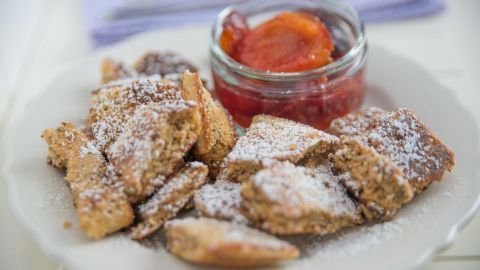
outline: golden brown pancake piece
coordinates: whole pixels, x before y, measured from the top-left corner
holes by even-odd
[[[379,153],[360,140],[352,137],[341,136],[338,150],[329,156],[334,170],[340,177],[342,183],[359,202],[367,219],[380,219],[387,220],[391,219],[402,206],[413,198],[413,190],[399,167],[387,157]]]
[[[183,162],[183,158],[195,142],[197,138],[198,123],[194,119],[196,104],[190,101],[178,100],[171,100],[139,106],[133,116],[129,119],[120,135],[107,151],[108,158],[120,180],[124,183],[125,191],[133,203],[146,198],[165,183],[165,181],[178,167]]]
[[[104,152],[115,142],[122,131],[127,121],[131,118],[138,106],[160,101],[181,99],[181,90],[175,83],[165,80],[159,80],[144,78],[124,81],[119,81],[101,86],[94,91],[91,100],[90,117],[89,121],[93,135],[95,139],[95,143],[101,152]]]
[[[309,156],[317,156],[331,152],[339,139],[336,137],[303,124],[289,120],[267,115],[258,115],[253,118],[251,126],[247,129],[245,135],[240,137],[232,151],[226,157],[223,162],[226,177],[233,181],[242,182],[247,181],[252,174],[275,161],[289,161],[293,163],[297,163]]]
[[[92,141],[89,141],[83,133],[75,129],[71,123],[62,123],[57,129],[46,129],[42,136],[47,143],[49,148],[48,157],[51,164],[55,167],[67,171],[65,178],[69,186],[73,196],[74,204],[80,223],[80,228],[85,231],[86,235],[91,238],[98,239],[123,228],[129,225],[133,222],[133,212],[126,196],[123,192],[121,183],[109,181],[105,176],[107,165],[104,158],[98,149],[94,145]]]
[[[415,192],[418,193],[424,190],[434,181],[440,181],[443,177],[446,171],[451,171],[454,165],[454,154],[447,146],[443,144],[428,126],[420,121],[419,119],[411,110],[402,108],[395,111],[383,114],[375,120],[366,132],[366,141],[378,152],[386,156],[394,162],[402,171],[405,177],[409,182]]]
[[[154,195],[136,208],[137,218],[141,221],[128,230],[129,237],[136,239],[140,239],[152,234],[157,230],[168,220],[174,217],[179,211],[185,207],[192,198],[195,192],[207,181],[208,167],[199,162],[190,162],[169,179],[167,184],[156,192]]]
[[[198,74],[186,71],[183,76],[183,86],[182,97],[187,100],[195,101],[198,105],[198,113],[201,123],[200,134],[194,148],[194,153],[197,158],[209,166],[211,176],[214,177],[219,173],[221,162],[235,144],[236,140],[236,133],[232,122],[230,118],[223,108],[215,103],[207,89],[205,89]]]
[[[187,261],[195,263],[214,266],[233,267],[249,267],[270,265],[283,260],[293,259],[299,257],[299,251],[295,246],[267,234],[243,225],[205,218],[186,218],[184,219],[177,219],[167,222],[165,227],[167,242],[167,248],[175,255]]]
[[[346,190],[338,181],[328,167],[322,166],[314,169],[294,165],[287,161],[277,162],[270,166],[261,170],[252,176],[250,180],[242,184],[241,194],[243,198],[243,213],[253,221],[256,226],[270,233],[283,235],[313,233],[322,235],[336,232],[342,228],[357,225],[363,223],[361,211],[356,202],[349,197]]]

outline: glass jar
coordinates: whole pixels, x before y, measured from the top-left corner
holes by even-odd
[[[211,54],[210,58],[214,85],[216,96],[233,117],[236,123],[244,127],[249,126],[253,116],[260,114],[268,114],[301,122],[320,129],[326,129],[332,120],[359,108],[362,102],[364,94],[364,71],[367,49],[363,23],[357,12],[348,6],[332,0],[319,0],[315,1],[301,0],[296,1],[274,0],[266,1],[247,1],[224,9],[218,16],[212,31]],[[328,27],[336,48],[332,54],[333,62],[320,68],[299,72],[272,72],[255,69],[241,64],[233,59],[223,51],[219,44],[219,40],[223,30],[223,25],[233,12],[245,17],[250,28],[282,11],[296,11],[305,12],[318,17]]]

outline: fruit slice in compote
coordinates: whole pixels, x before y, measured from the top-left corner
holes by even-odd
[[[235,46],[247,33],[251,32],[244,17],[236,12],[231,12],[225,20],[223,26],[223,30],[219,40],[220,46],[228,55],[233,55]]]
[[[317,18],[308,14],[292,12],[283,12],[276,16],[272,19],[265,22],[245,34],[234,47],[231,56],[236,60],[243,64],[253,68],[277,72],[292,72],[303,71],[320,67],[330,63],[332,60],[330,56],[334,48],[333,42],[330,33],[324,24]]]

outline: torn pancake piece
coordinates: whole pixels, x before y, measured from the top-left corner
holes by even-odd
[[[322,235],[336,232],[342,228],[360,224],[364,221],[360,209],[355,201],[349,197],[344,187],[339,183],[337,178],[328,167],[308,168],[295,165],[287,161],[275,163],[259,171],[251,177],[250,181],[244,182],[242,186],[241,194],[244,199],[242,209],[245,215],[258,227],[273,234],[283,235],[313,233]]]
[[[170,80],[180,85],[181,85],[182,81],[182,74],[187,70],[194,72],[197,70],[195,66],[179,54],[171,51],[148,51],[139,58],[134,64],[134,70],[139,74],[147,76],[158,75],[163,78]]]
[[[195,110],[196,106],[194,102],[178,99],[139,106],[134,114],[125,125],[124,130],[107,151],[108,158],[119,178],[123,183],[127,194],[133,202],[141,201],[153,193],[155,189],[161,187],[167,179],[183,161],[185,155],[196,141],[197,137],[198,124],[195,120]]]
[[[378,152],[386,156],[394,162],[401,170],[415,192],[418,193],[426,189],[433,181],[440,181],[443,177],[446,171],[451,171],[454,165],[454,154],[447,146],[443,144],[428,126],[420,121],[416,115],[409,109],[402,108],[395,111],[383,114],[374,121],[366,133],[366,141]]]
[[[181,99],[181,89],[173,82],[166,80],[158,80],[146,78],[127,80],[119,82],[115,82],[101,86],[94,91],[91,98],[90,119],[89,121],[96,145],[103,154],[116,140],[123,131],[125,125],[139,106],[161,101]]]
[[[374,148],[367,145],[361,140],[352,137],[340,136],[339,148],[334,153],[329,156],[334,172],[341,177],[342,183],[359,202],[361,204],[364,215],[370,220],[375,219],[387,220],[391,219],[402,206],[413,198],[413,191],[407,179],[405,179],[401,169],[391,160],[387,157],[377,152]]]
[[[272,236],[254,229],[238,224],[206,218],[186,218],[169,221],[165,226],[167,245],[169,251],[183,259],[190,262],[214,266],[233,267],[246,267],[263,266],[273,264],[283,260],[293,259],[299,257],[299,250],[294,246],[285,241],[276,238]]]
[[[253,118],[251,126],[247,129],[245,135],[240,137],[232,151],[226,157],[223,162],[225,169],[226,176],[233,181],[243,182],[248,180],[250,176],[259,170],[275,161],[289,161],[295,164],[308,156],[316,157],[333,151],[338,140],[338,138],[334,136],[300,123],[289,120],[267,115],[258,115]]]
[[[428,126],[420,121],[420,120],[411,110],[403,108],[391,112],[387,112],[376,107],[372,107],[361,111],[349,114],[344,117],[332,121],[329,132],[338,136],[343,135],[357,138],[368,146],[372,146],[377,152],[387,157],[399,167],[415,192],[418,193],[427,188],[432,182],[441,180],[446,171],[451,171],[454,165],[454,154],[447,146],[443,144]]]
[[[154,195],[144,202],[137,206],[136,210],[137,218],[139,222],[129,229],[127,233],[130,238],[135,239],[141,239],[150,235],[156,231],[168,220],[174,217],[179,211],[185,207],[192,198],[196,190],[206,183],[208,174],[208,167],[200,162],[190,162],[170,178],[165,186],[156,191]]]
[[[83,133],[75,129],[71,123],[62,123],[57,129],[46,129],[42,136],[47,143],[49,148],[48,157],[51,164],[55,167],[61,169],[66,169],[67,173],[64,179],[67,181],[72,194],[75,208],[80,224],[80,228],[85,231],[87,236],[95,239],[99,239],[107,235],[130,225],[133,221],[133,212],[127,197],[123,192],[121,183],[109,181],[105,176],[107,167],[106,161],[100,152],[94,145]]]
[[[208,90],[204,87],[198,74],[187,71],[183,74],[183,86],[182,97],[187,100],[195,101],[198,105],[198,115],[201,121],[199,137],[194,148],[194,153],[197,158],[209,166],[210,173],[213,178],[219,173],[221,163],[223,159],[230,151],[234,146],[237,138],[235,129],[232,121],[229,116],[223,108],[213,100]]]

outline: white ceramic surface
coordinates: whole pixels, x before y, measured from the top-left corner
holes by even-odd
[[[323,238],[290,238],[294,243],[299,243],[304,251],[301,259],[280,265],[274,268],[285,269],[411,269],[419,266],[453,242],[458,232],[471,217],[479,204],[480,182],[480,169],[476,163],[480,158],[479,132],[472,115],[457,100],[453,91],[444,87],[422,68],[413,63],[371,43],[368,64],[366,105],[374,105],[386,108],[407,107],[416,112],[456,154],[457,164],[452,173],[447,175],[443,182],[435,184],[400,211],[395,221],[349,230],[335,237]],[[73,63],[57,76],[41,94],[25,106],[23,114],[9,127],[1,157],[2,171],[6,179],[11,207],[20,222],[32,235],[46,254],[62,263],[69,269],[85,270],[108,269],[193,269],[197,267],[179,260],[166,252],[161,245],[151,248],[116,235],[103,240],[94,242],[86,239],[78,228],[71,204],[71,198],[60,173],[46,164],[46,145],[39,136],[45,127],[55,127],[63,120],[72,120],[78,124],[88,111],[89,90],[99,81],[99,63],[104,56],[114,56],[130,62],[147,49],[171,49],[180,53],[198,65],[204,75],[208,76],[208,56],[209,28],[186,28],[181,30],[146,33],[95,53],[90,57]],[[64,221],[71,221],[74,227],[67,230],[63,228]]]

